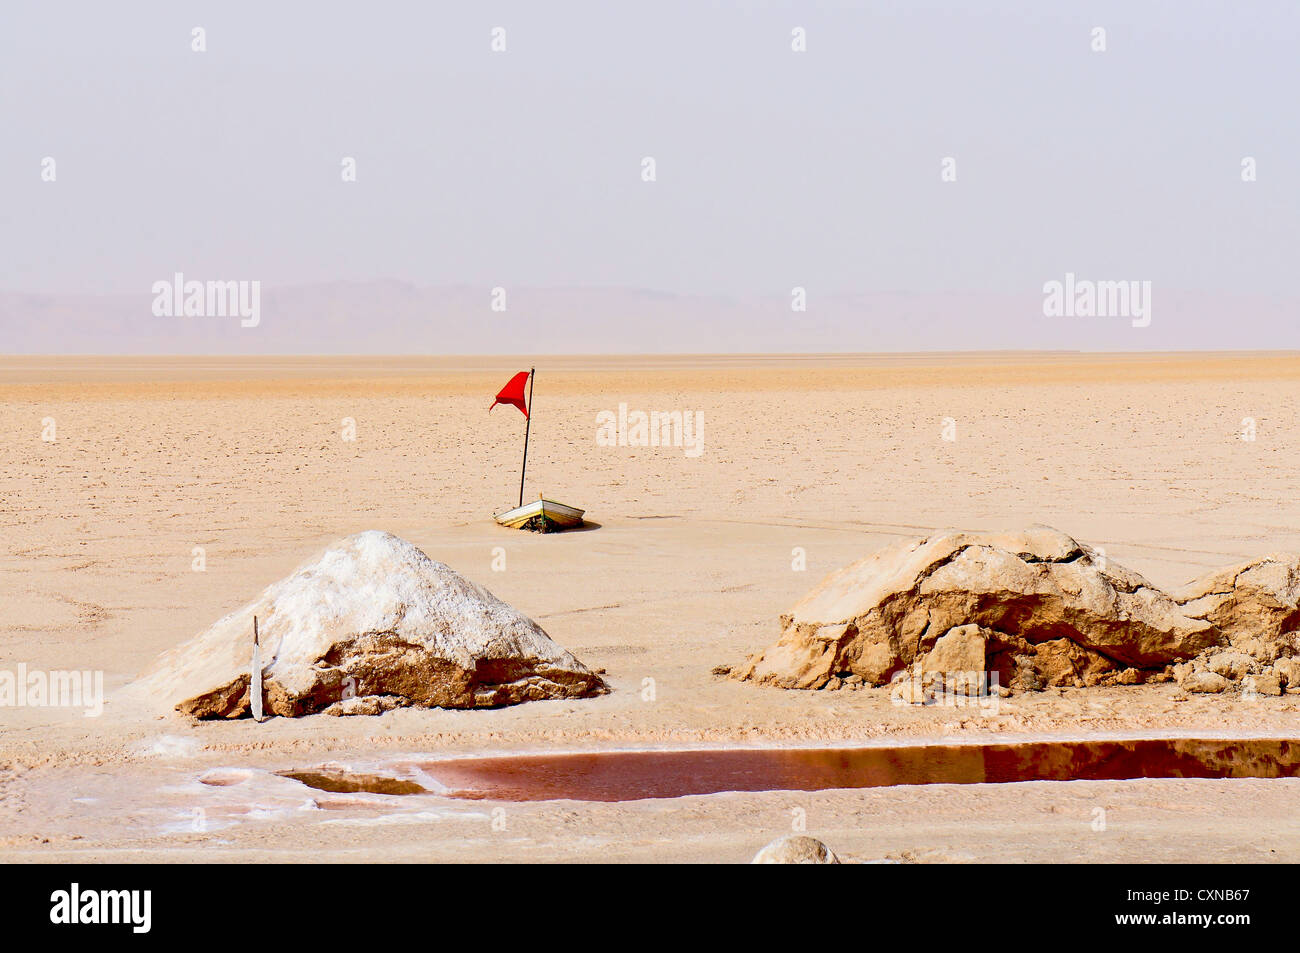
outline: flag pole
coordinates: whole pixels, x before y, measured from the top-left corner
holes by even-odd
[[[530,368],[529,379],[529,388],[528,411],[526,418],[526,425],[525,444],[523,458],[523,464],[521,468],[521,478],[519,500],[519,506],[523,506],[524,481],[526,470],[528,443],[531,422],[531,418],[533,383],[535,376],[535,368]]]

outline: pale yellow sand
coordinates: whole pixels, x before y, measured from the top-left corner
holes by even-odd
[[[930,737],[1004,738],[1049,732],[1245,734],[1297,737],[1299,699],[1175,698],[1172,685],[1015,697],[993,719],[951,709],[895,709],[884,692],[790,693],[713,679],[712,666],[735,662],[777,637],[776,617],[827,572],[888,542],[947,526],[978,530],[1041,520],[1075,535],[1164,587],[1250,555],[1300,548],[1294,498],[1300,430],[1300,357],[1293,355],[993,355],[539,359],[528,491],[587,508],[598,530],[543,538],[500,529],[489,516],[515,503],[524,420],[512,407],[486,412],[494,393],[527,359],[0,359],[0,667],[103,669],[110,693],[159,654],[245,602],[336,537],[376,527],[404,536],[529,614],[592,667],[604,667],[616,692],[600,699],[479,712],[403,711],[377,718],[191,724],[178,716],[110,705],[100,719],[52,709],[0,709],[0,851],[6,859],[188,859],[741,860],[791,827],[794,807],[806,810],[808,829],[848,855],[993,860],[1300,860],[1299,781],[1139,781],[729,795],[612,805],[562,803],[509,806],[506,830],[494,830],[485,804],[403,814],[373,805],[253,816],[193,832],[185,819],[229,815],[194,778],[214,766],[294,767],[384,753],[889,740]],[[681,449],[597,447],[595,414],[626,402],[631,409],[703,412],[703,455],[690,459]],[[205,548],[207,572],[191,571],[194,547]],[[343,418],[356,420],[356,442],[340,439]],[[1092,831],[1095,808],[1107,808],[1107,831]],[[42,442],[43,419],[54,418],[58,440]],[[494,547],[505,548],[506,571],[491,571]],[[1242,441],[1243,418],[1254,418],[1258,439]],[[796,547],[806,552],[807,571],[791,570]],[[953,418],[957,440],[941,440],[944,418]]]

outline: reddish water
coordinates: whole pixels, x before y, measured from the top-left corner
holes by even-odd
[[[559,799],[610,801],[674,797],[730,791],[810,790],[938,783],[967,783],[1086,779],[1300,777],[1300,740],[1177,740],[1116,741],[837,749],[738,749],[709,751],[619,752],[500,757],[422,763],[418,766],[461,798],[524,801]]]

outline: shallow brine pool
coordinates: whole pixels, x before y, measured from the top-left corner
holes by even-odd
[[[566,799],[609,802],[729,792],[844,789],[913,784],[1135,779],[1140,778],[1300,778],[1300,741],[1273,739],[1150,739],[803,749],[791,748],[603,752],[501,756],[440,760],[403,759],[386,766],[390,770],[359,773],[324,767],[280,773],[319,790],[399,795],[429,793],[459,798],[528,801]]]

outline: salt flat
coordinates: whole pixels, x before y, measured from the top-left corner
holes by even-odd
[[[882,691],[798,693],[721,681],[709,673],[772,642],[779,615],[826,573],[888,542],[949,526],[976,531],[1045,521],[1168,588],[1209,569],[1270,551],[1300,549],[1300,522],[1292,507],[1300,420],[1300,356],[1292,354],[1049,354],[323,359],[0,358],[0,654],[9,666],[102,670],[110,697],[102,718],[50,708],[0,708],[0,851],[9,859],[220,859],[741,860],[790,827],[794,807],[841,854],[928,860],[1300,860],[1295,780],[1076,782],[727,795],[610,805],[565,802],[510,806],[505,830],[494,829],[488,807],[461,804],[387,820],[385,811],[357,804],[301,811],[223,809],[197,775],[217,767],[278,769],[371,752],[478,752],[643,746],[1016,737],[1058,733],[1229,732],[1297,738],[1297,698],[1177,697],[1172,685],[1015,695],[991,718],[947,708],[897,709]],[[331,541],[367,528],[399,534],[525,612],[588,665],[604,669],[615,692],[602,698],[483,711],[397,711],[381,717],[200,724],[111,697],[151,660],[251,598]],[[583,506],[598,528],[546,538],[504,530],[490,516],[516,502],[523,419],[511,408],[486,409],[509,373],[538,365],[527,491]],[[704,419],[703,448],[598,446],[596,415],[624,404],[645,411],[695,411]],[[1107,808],[1107,832],[1092,830],[1094,808]]]

